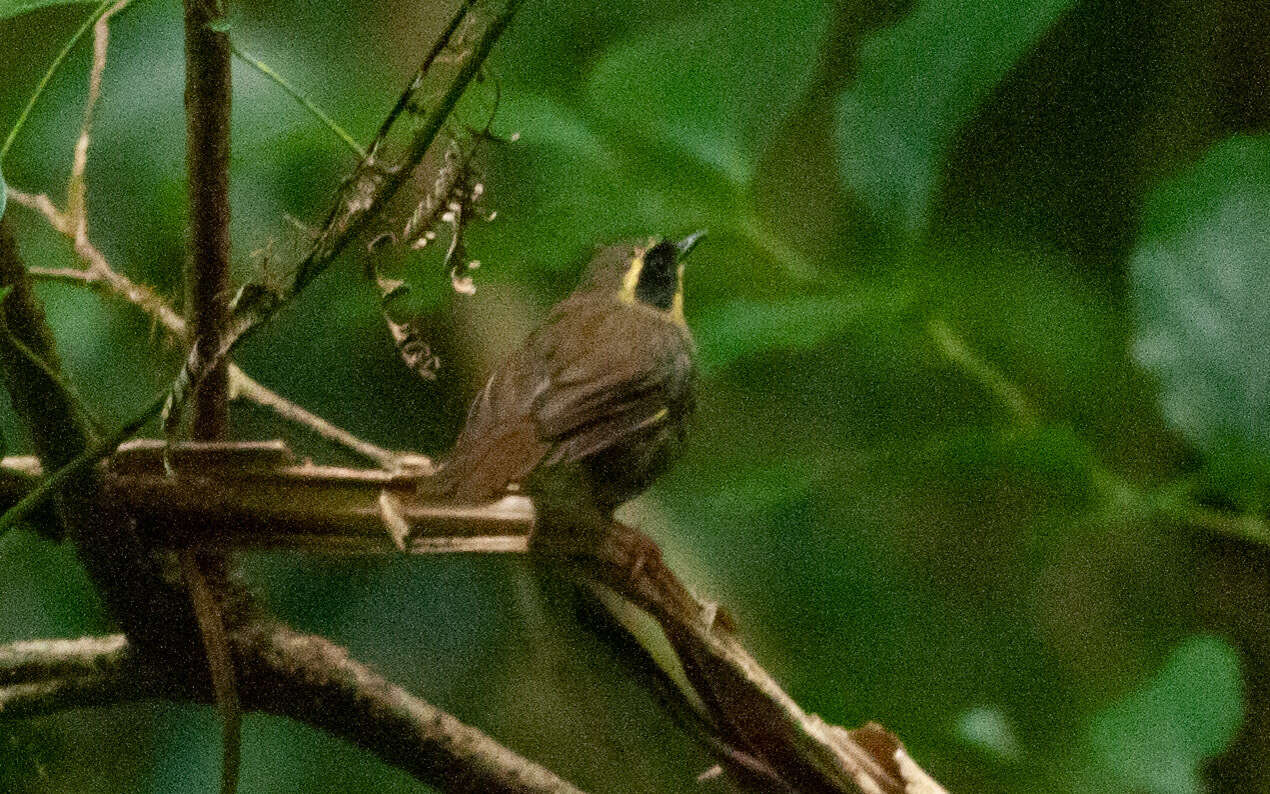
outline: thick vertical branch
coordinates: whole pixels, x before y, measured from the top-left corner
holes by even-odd
[[[186,269],[186,310],[193,344],[201,350],[216,350],[227,319],[230,256],[228,183],[229,177],[231,96],[231,51],[226,33],[215,31],[213,23],[225,17],[225,0],[185,0],[187,161],[190,238]],[[197,440],[215,440],[223,437],[227,426],[228,370],[222,363],[202,382],[193,397],[192,436]]]
[[[225,19],[226,0],[184,0],[186,71],[187,170],[190,231],[185,272],[187,325],[194,350],[217,350],[226,325],[230,282],[229,183],[231,104],[231,48],[226,33],[214,29],[214,22]],[[218,581],[225,579],[225,558],[183,551],[177,555],[202,636],[215,699],[222,718],[223,770],[221,791],[232,794],[237,788],[241,715],[234,664],[224,618],[205,571]],[[227,430],[229,397],[228,362],[220,362],[192,393],[191,436],[198,441],[223,440]]]

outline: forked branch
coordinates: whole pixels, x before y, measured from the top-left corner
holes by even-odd
[[[534,517],[529,501],[516,495],[487,506],[462,506],[427,502],[416,497],[420,475],[297,464],[281,443],[177,448],[177,478],[163,476],[159,442],[138,442],[122,451],[104,472],[114,498],[139,519],[149,543],[177,548],[303,548],[359,554],[399,553],[391,539],[393,522],[402,522],[413,542],[404,551],[412,554],[526,552]],[[730,769],[749,758],[775,773],[790,790],[820,792],[938,792],[943,790],[914,763],[894,736],[873,723],[849,732],[802,710],[740,645],[730,616],[716,604],[700,601],[661,559],[652,541],[633,528],[615,522],[601,544],[562,554],[557,561],[580,579],[615,592],[656,618],[669,638],[697,695],[683,701],[705,704],[704,723],[712,726],[711,745]],[[8,459],[15,469],[29,471],[29,463]],[[392,504],[392,516],[385,515],[385,503]]]
[[[330,732],[445,791],[502,794],[575,794],[579,790],[551,772],[504,747],[485,734],[394,685],[348,656],[349,652],[321,637],[301,634],[276,624],[260,623],[253,630],[231,633],[235,658],[239,660],[241,695],[246,708],[295,719]],[[208,701],[209,694],[154,666],[121,635],[94,638],[30,641],[0,647],[0,712],[10,717],[38,716],[72,708],[112,706],[155,699]]]

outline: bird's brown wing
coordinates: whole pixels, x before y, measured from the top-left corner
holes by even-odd
[[[492,377],[474,401],[457,445],[427,490],[462,501],[486,501],[496,498],[512,483],[523,482],[538,465],[578,461],[612,445],[614,441],[668,419],[668,401],[690,390],[691,353],[686,331],[653,312],[594,297],[570,299],[557,306],[550,317]]]
[[[536,396],[533,415],[541,436],[553,441],[543,463],[567,463],[584,459],[656,425],[670,423],[672,405],[686,406],[692,374],[691,342],[685,329],[669,321],[663,314],[637,306],[607,304],[590,311],[570,311],[559,332],[547,338],[548,387]]]
[[[465,502],[487,502],[500,496],[510,483],[522,481],[550,449],[550,442],[540,437],[531,415],[532,395],[546,377],[543,362],[535,356],[532,338],[497,370],[474,400],[461,434],[440,470],[424,487],[428,493]]]

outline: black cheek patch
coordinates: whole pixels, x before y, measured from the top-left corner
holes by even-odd
[[[643,265],[636,286],[635,295],[641,301],[667,311],[672,305],[678,286],[678,280],[676,268],[677,250],[674,244],[668,241],[662,241],[645,252]]]

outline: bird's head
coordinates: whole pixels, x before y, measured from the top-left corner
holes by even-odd
[[[579,286],[579,292],[603,291],[615,295],[619,301],[632,305],[641,304],[670,314],[676,322],[683,323],[683,260],[705,234],[700,231],[678,241],[662,238],[654,238],[638,243],[624,243],[601,249],[590,262]]]

